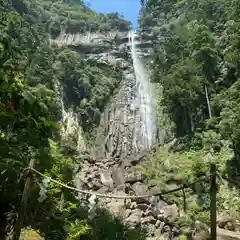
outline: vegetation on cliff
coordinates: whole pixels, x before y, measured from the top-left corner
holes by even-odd
[[[218,214],[227,214],[239,220],[239,205],[240,197],[239,193],[240,131],[239,111],[240,103],[239,87],[240,81],[240,35],[239,31],[240,25],[239,0],[226,1],[218,0],[149,0],[141,1],[143,5],[139,22],[143,37],[153,38],[153,46],[150,58],[151,58],[152,81],[163,86],[161,102],[162,117],[167,115],[174,124],[175,129],[172,135],[178,138],[178,144],[170,153],[161,148],[151,156],[149,161],[142,167],[150,181],[154,181],[166,188],[173,185],[186,183],[208,172],[209,166],[206,159],[207,153],[211,152],[213,161],[217,163],[219,173],[223,178],[228,180],[228,185],[222,185],[219,181],[218,208]],[[205,192],[207,184],[199,192],[194,188],[189,192],[188,201],[192,206],[192,202],[196,203],[195,213],[191,215],[191,207],[189,211],[191,216],[196,220],[196,209],[199,214],[209,210],[209,200]],[[210,107],[207,103],[207,95],[210,101]],[[179,202],[179,195],[173,200]],[[229,185],[229,180],[236,183]],[[195,197],[201,196],[201,201]],[[192,193],[198,194],[193,197]]]

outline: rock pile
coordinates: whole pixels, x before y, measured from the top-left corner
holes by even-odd
[[[124,196],[138,196],[155,194],[160,192],[157,186],[152,186],[150,187],[144,184],[144,177],[132,166],[124,167],[112,159],[106,159],[102,161],[96,161],[90,157],[87,157],[83,163],[81,171],[79,171],[76,177],[76,184],[78,188],[95,191],[98,193],[104,194]],[[151,240],[166,239],[172,239],[179,234],[178,230],[173,228],[169,223],[169,219],[179,216],[179,209],[175,204],[171,205],[168,205],[157,196],[153,196],[148,198],[129,199],[103,198],[99,198],[98,204],[108,209],[113,214],[120,217],[132,227],[141,226],[146,229]]]

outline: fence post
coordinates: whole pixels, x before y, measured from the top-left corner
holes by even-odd
[[[27,175],[27,177],[24,188],[20,205],[19,213],[17,219],[13,236],[13,240],[19,240],[23,223],[25,214],[26,212],[28,198],[30,186],[31,186],[31,182],[32,178],[30,170]],[[30,159],[29,167],[30,169],[34,167],[34,163],[35,161],[33,158],[31,161]]]
[[[183,196],[183,208],[185,214],[187,210],[186,196],[185,191],[184,185],[182,190]]]
[[[210,205],[210,210],[211,230],[211,240],[216,240],[217,238],[217,219],[215,218],[217,218],[216,214],[217,216],[216,197],[217,191],[216,174],[216,165],[213,163],[211,163],[210,170],[211,175],[210,186],[211,184],[210,191],[210,196],[211,200]]]

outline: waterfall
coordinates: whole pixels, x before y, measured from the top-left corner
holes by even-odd
[[[136,34],[134,30],[129,33],[129,44],[131,47],[131,52],[133,64],[135,75],[135,79],[136,95],[134,101],[135,108],[139,110],[139,117],[140,119],[138,123],[136,123],[135,130],[135,136],[133,141],[133,145],[138,147],[141,150],[150,148],[155,142],[156,136],[156,104],[155,99],[147,70],[144,67],[138,55],[136,45]]]

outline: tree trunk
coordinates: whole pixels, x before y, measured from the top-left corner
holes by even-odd
[[[5,234],[6,222],[6,218],[3,212],[3,209],[0,209],[0,238],[1,240],[5,240],[6,238]]]
[[[184,107],[184,122],[185,134],[188,134],[192,131],[190,130],[191,128],[189,112],[187,107]]]

